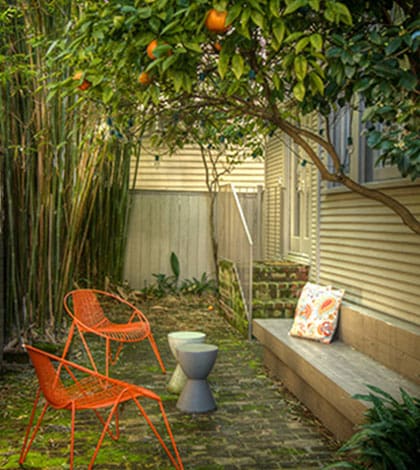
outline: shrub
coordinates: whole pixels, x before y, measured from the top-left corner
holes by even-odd
[[[367,395],[358,394],[353,397],[368,402],[373,405],[366,413],[366,423],[360,426],[360,430],[347,441],[340,449],[339,453],[348,453],[350,461],[336,463],[326,468],[380,469],[385,470],[408,470],[417,468],[420,461],[420,398],[411,397],[404,389],[400,388],[401,396],[401,403],[379,388],[372,386],[367,387],[374,392]]]

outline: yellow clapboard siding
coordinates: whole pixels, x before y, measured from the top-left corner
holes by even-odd
[[[363,247],[349,243],[344,243],[340,244],[333,241],[323,250],[323,257],[336,257],[338,253],[341,257],[350,256],[354,259],[359,260],[363,260],[363,263],[368,260],[374,260],[371,262],[381,262],[382,267],[387,267],[387,269],[396,269],[394,259],[390,258],[390,252],[378,249],[372,250],[372,246],[367,246]],[[401,250],[392,254],[398,255],[400,262],[404,264],[404,269],[413,270],[418,273],[419,272],[420,258],[420,253],[412,248],[408,248],[405,252]]]
[[[152,149],[146,144],[141,155],[136,175],[136,162],[133,158],[131,169],[131,182],[136,181],[133,189],[205,191],[207,191],[205,169],[199,147],[187,146],[171,156],[162,151]],[[247,158],[238,164],[227,174],[220,179],[223,184],[232,183],[236,185],[254,187],[264,184],[264,161],[260,158],[255,159]],[[155,159],[155,155],[159,155],[159,163]],[[224,165],[219,164],[219,171]]]
[[[348,192],[323,192],[320,233],[321,253],[321,278],[323,282],[338,285],[346,288],[346,299],[361,305],[416,324],[420,324],[419,296],[420,292],[420,237],[403,224],[398,216],[381,204]],[[405,186],[385,188],[384,192],[396,198],[416,214],[420,213],[420,185],[409,184]]]

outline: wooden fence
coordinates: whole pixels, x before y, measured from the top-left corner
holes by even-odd
[[[212,256],[209,217],[209,194],[204,192],[168,191],[140,191],[132,191],[132,200],[124,275],[130,286],[136,289],[141,289],[154,282],[154,273],[172,274],[170,266],[170,255],[173,251],[179,259],[181,268],[180,279],[200,277],[204,271],[210,276],[214,278],[215,269]],[[251,233],[257,241],[261,238],[255,234],[261,232],[261,193],[255,188],[253,192],[243,192],[239,194],[239,199],[244,201],[244,209],[245,217],[250,221]]]

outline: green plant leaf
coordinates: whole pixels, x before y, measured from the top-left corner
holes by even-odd
[[[171,252],[170,259],[171,268],[174,276],[175,276],[176,280],[180,279],[179,278],[180,272],[180,265],[179,260],[177,256],[174,252]]]
[[[304,81],[299,81],[293,88],[293,94],[298,101],[301,102],[302,102],[305,96],[306,90],[305,86],[303,82]]]
[[[230,56],[226,53],[224,48],[222,48],[222,50],[219,56],[218,65],[218,70],[219,74],[222,79],[224,78],[228,70],[230,60]]]
[[[313,72],[310,72],[309,76],[310,82],[314,90],[316,90],[323,96],[325,91],[324,86],[324,84],[322,80],[317,73]]]
[[[235,54],[232,59],[232,69],[237,79],[240,79],[243,74],[244,70],[244,61],[241,55],[239,54]]]
[[[322,49],[323,44],[323,40],[322,36],[318,33],[315,33],[308,37],[313,48],[318,52],[320,52]]]
[[[309,3],[308,2],[307,0],[294,0],[287,6],[284,12],[284,15],[288,15],[294,12],[300,8],[305,6]]]
[[[280,20],[276,20],[273,24],[273,34],[278,43],[279,47],[280,46],[284,39],[286,28],[285,24],[283,20],[279,19]]]
[[[308,37],[302,37],[297,43],[295,48],[296,52],[296,54],[298,54],[303,51],[309,43],[310,42],[310,38]]]
[[[307,61],[306,57],[303,55],[299,55],[295,57],[294,64],[294,68],[296,76],[298,80],[299,81],[303,81],[307,73],[308,64]]]

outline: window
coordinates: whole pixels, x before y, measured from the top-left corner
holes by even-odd
[[[331,141],[334,146],[339,157],[343,171],[346,174],[362,183],[385,181],[403,178],[395,165],[376,165],[376,162],[380,155],[379,151],[371,149],[367,144],[366,134],[363,131],[367,124],[362,122],[363,104],[361,104],[357,110],[352,109],[349,105],[342,107],[330,115],[329,122],[329,129]],[[329,156],[327,164],[329,171],[334,172],[333,162]],[[329,188],[338,187],[339,183],[328,183]]]

